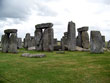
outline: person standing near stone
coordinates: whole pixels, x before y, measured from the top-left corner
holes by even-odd
[[[102,37],[100,31],[91,31],[90,40],[90,52],[93,53],[103,53],[104,52],[103,49],[103,44]]]

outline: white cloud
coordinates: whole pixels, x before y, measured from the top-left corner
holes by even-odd
[[[13,9],[14,9],[14,11],[8,12],[8,11],[6,12],[7,14],[4,16],[6,19],[6,15],[9,13],[12,14],[10,18],[8,18],[8,20],[0,22],[0,26],[2,31],[7,28],[17,28],[18,30],[18,36],[23,37],[24,37],[26,33],[30,33],[33,35],[34,35],[35,25],[36,24],[47,22],[51,22],[54,23],[54,27],[53,25],[54,31],[54,36],[59,39],[63,36],[63,33],[67,31],[67,27],[68,21],[72,21],[71,20],[76,23],[76,27],[78,28],[84,26],[88,26],[90,27],[89,31],[92,30],[100,30],[103,35],[105,35],[107,40],[109,40],[110,39],[109,37],[110,27],[109,29],[110,23],[110,10],[109,12],[110,6],[106,3],[109,3],[108,0],[72,0],[22,0],[22,4],[20,0],[13,0],[11,1],[17,1],[19,2],[14,2],[10,4],[13,5],[13,4],[15,5],[10,7]],[[14,13],[17,18],[14,18],[12,13]],[[18,18],[22,18],[23,17],[26,19],[24,20]],[[17,10],[18,6],[20,8]],[[18,15],[17,17],[17,13],[18,11]],[[9,1],[8,0],[4,0],[7,1]],[[10,2],[11,0],[9,0]],[[2,17],[1,15],[0,17]]]

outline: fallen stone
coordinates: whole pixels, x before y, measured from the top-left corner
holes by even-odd
[[[33,47],[29,47],[28,50],[35,50],[36,49],[34,45]]]
[[[24,57],[27,57],[31,54],[27,53],[25,53],[20,56]]]
[[[20,56],[24,57],[35,58],[42,58],[47,56],[44,54],[33,54],[25,53]]]

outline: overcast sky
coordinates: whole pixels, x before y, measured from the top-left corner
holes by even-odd
[[[92,30],[100,30],[102,34],[106,36],[106,40],[110,40],[110,0],[0,0],[0,36],[2,35],[4,30],[7,29],[11,29],[13,28],[18,29],[18,37],[20,37],[24,38],[25,34],[27,33],[31,33],[31,35],[34,35],[35,27],[36,24],[42,23],[51,22],[55,25],[53,27],[54,29],[54,37],[60,39],[63,35],[63,33],[67,31],[67,25],[69,21],[72,21],[76,23],[76,28],[78,28],[84,26],[89,26],[89,32]]]

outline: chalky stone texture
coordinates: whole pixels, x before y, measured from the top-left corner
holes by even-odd
[[[24,47],[27,48],[31,47],[31,38],[30,33],[27,33],[24,40]]]
[[[4,53],[8,52],[9,42],[9,38],[7,34],[3,35],[2,36],[1,41],[2,45],[1,43],[2,51],[2,52],[6,52]]]
[[[53,24],[51,23],[41,23],[43,24],[39,24],[35,25],[36,29],[44,29],[53,27]]]
[[[78,33],[77,42],[77,46],[87,49],[89,48],[89,36],[87,30],[88,32],[89,27],[85,26],[77,29]]]
[[[17,38],[17,47],[18,49],[22,48],[22,38]]]
[[[47,56],[44,54],[33,54],[25,53],[20,56],[24,57],[35,58],[42,58]]]
[[[75,23],[73,23],[72,21],[68,23],[68,50],[73,51],[77,50],[76,49],[76,34],[75,27]]]
[[[43,39],[43,50],[46,51],[53,51],[53,29],[52,28],[48,28],[44,30]]]
[[[31,47],[35,46],[35,37],[33,36],[31,36]]]
[[[88,31],[83,31],[82,34],[82,47],[86,49],[90,48],[89,47],[89,36],[87,32]]]
[[[42,51],[43,47],[42,49],[42,40],[43,34],[42,29],[36,29],[35,34],[35,46],[37,51]]]
[[[17,29],[7,29],[5,30],[4,31],[5,35],[2,35],[1,44],[2,48],[2,52],[6,52],[4,53],[8,52],[13,53],[17,53]]]
[[[91,53],[103,53],[104,52],[103,49],[103,43],[100,31],[91,31],[90,44],[90,49]]]
[[[8,52],[17,53],[17,38],[16,33],[12,33],[9,40],[9,47]]]
[[[54,46],[53,42],[54,44],[53,37],[54,33],[53,32],[53,27],[52,29],[53,24],[51,23],[43,23],[41,24],[35,25],[36,30],[35,31],[35,46],[37,51],[53,51],[54,47],[53,44]]]

